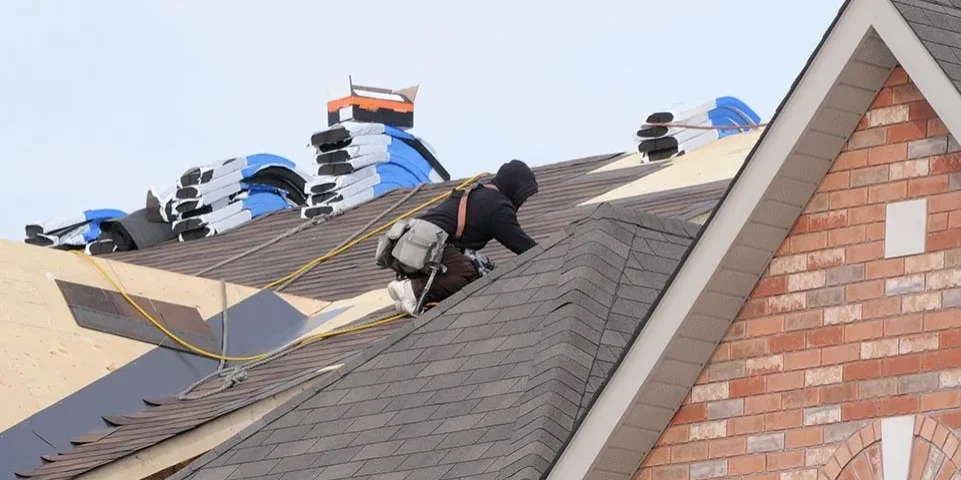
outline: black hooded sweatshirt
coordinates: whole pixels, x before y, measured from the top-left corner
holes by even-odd
[[[452,195],[436,206],[430,209],[420,218],[436,225],[446,232],[454,246],[462,249],[481,250],[493,238],[516,254],[521,254],[537,244],[520,226],[517,217],[517,211],[529,197],[538,191],[537,181],[531,169],[521,160],[513,160],[501,166],[492,182],[496,189],[478,186],[471,191],[468,201],[465,227],[460,241],[453,241],[457,226],[457,217],[460,200],[464,192],[455,190]]]

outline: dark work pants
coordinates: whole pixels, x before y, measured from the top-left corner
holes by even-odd
[[[454,294],[479,277],[478,272],[469,258],[449,243],[444,250],[441,262],[447,269],[446,273],[437,273],[426,298],[424,303],[439,302]],[[414,294],[418,299],[422,293],[427,281],[427,276],[412,278],[411,285]]]

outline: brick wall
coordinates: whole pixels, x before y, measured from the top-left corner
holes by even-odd
[[[844,477],[874,465],[879,449],[876,437],[866,438],[878,418],[916,413],[944,430],[961,427],[961,270],[961,157],[960,148],[902,69],[896,69],[775,256],[691,392],[635,478],[654,479],[754,478],[788,480]],[[924,197],[928,199],[926,251],[918,256],[884,259],[885,202]],[[947,436],[932,440],[934,433],[914,444],[930,443],[923,453],[925,459],[944,448]],[[941,474],[951,471],[952,461],[942,461]],[[950,460],[955,450],[941,456]]]

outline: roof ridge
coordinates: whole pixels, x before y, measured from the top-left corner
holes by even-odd
[[[538,325],[537,348],[522,396],[508,453],[495,465],[499,471],[498,480],[533,480],[540,477],[558,453],[566,437],[570,435],[589,388],[588,380],[598,354],[602,337],[615,297],[609,293],[615,290],[627,264],[630,246],[633,242],[637,226],[630,229],[615,224],[616,218],[602,218],[608,225],[580,222],[573,230],[570,248],[564,255],[556,284],[558,288],[546,318]],[[597,211],[610,211],[608,207],[600,206],[585,218],[594,218]],[[578,260],[588,256],[603,258],[602,262]],[[626,245],[628,249],[618,249],[610,240]]]

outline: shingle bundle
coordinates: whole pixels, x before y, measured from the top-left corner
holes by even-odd
[[[49,219],[26,225],[25,230],[26,238],[24,242],[33,245],[62,249],[73,250],[85,249],[89,252],[101,253],[112,251],[116,248],[109,239],[101,239],[102,233],[101,224],[106,221],[125,216],[125,212],[114,209],[97,209],[84,211],[79,214]]]
[[[312,135],[310,142],[316,153],[315,177],[305,185],[304,192],[308,197],[302,211],[302,218],[337,215],[348,209],[399,188],[414,187],[421,184],[448,181],[450,176],[424,141],[398,128],[383,124],[372,123],[344,122]]]
[[[636,151],[646,154],[647,159],[652,161],[666,159],[692,151],[727,136],[749,131],[751,126],[760,124],[760,117],[743,102],[735,97],[725,96],[709,101],[691,105],[682,106],[649,115],[642,126],[636,132],[635,139]],[[692,128],[681,126],[670,126],[650,125],[671,123],[704,127],[721,127],[719,128]]]
[[[121,251],[143,249],[175,238],[184,241],[213,236],[230,230],[259,217],[275,211],[302,205],[307,196],[302,192],[309,175],[299,172],[292,161],[272,154],[255,154],[188,169],[175,184],[164,189],[152,188],[148,191],[145,208],[103,224],[104,231]]]

